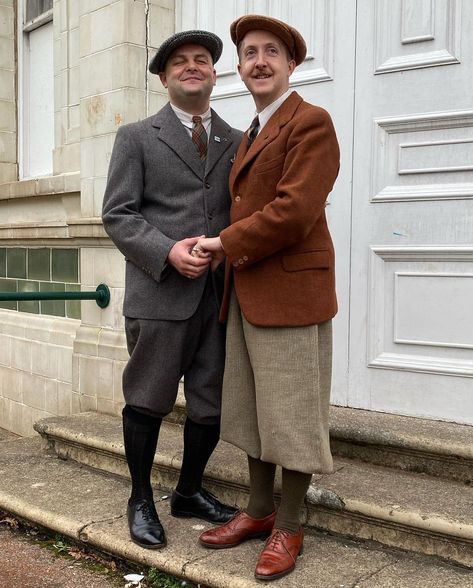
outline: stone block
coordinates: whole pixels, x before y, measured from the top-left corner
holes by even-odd
[[[125,262],[122,253],[115,248],[110,248],[98,248],[94,249],[94,260],[93,283],[97,284],[105,282],[111,288],[124,288],[125,282]]]
[[[168,97],[166,93],[158,92],[160,93],[152,92],[148,92],[148,113],[151,114],[157,112],[168,102]]]
[[[71,414],[77,414],[81,412],[80,399],[80,394],[73,392],[71,394]]]
[[[93,204],[93,217],[100,218],[102,213],[103,199],[106,187],[107,182],[107,178],[104,174],[104,176],[96,177],[94,179]]]
[[[115,404],[112,400],[108,400],[100,398],[98,398],[97,401],[97,411],[100,413],[108,414],[112,414],[112,415],[116,414]]]
[[[128,87],[144,90],[147,69],[146,58],[146,51],[144,47],[124,43],[110,48],[102,52],[83,57],[80,63],[80,79],[81,97],[91,96],[121,88]]]
[[[120,44],[129,42],[138,45],[144,45],[146,38],[146,23],[144,3],[127,0],[121,0],[112,4],[108,4],[102,8],[81,16],[80,27],[80,53],[81,57],[95,53]]]
[[[45,379],[39,376],[23,372],[21,375],[21,384],[23,405],[43,410],[45,409]]]
[[[175,13],[173,8],[168,8],[164,6],[160,5],[151,4],[149,12],[149,27],[150,35],[149,44],[153,47],[159,47],[163,41],[175,32]]]
[[[10,402],[10,424],[8,429],[12,432],[22,436],[31,436],[34,432],[32,428],[32,409],[22,404],[15,402]]]
[[[13,338],[11,342],[11,365],[13,368],[21,370],[27,372],[31,372],[31,367],[32,359],[31,355],[32,351],[32,342],[27,340]]]
[[[128,353],[126,343],[125,334],[123,331],[119,331],[108,329],[103,329],[100,334],[99,339],[99,356],[110,359],[126,361],[128,358]]]
[[[75,0],[66,0],[68,7],[68,26],[70,30],[72,30],[79,27],[80,7],[80,3]]]
[[[66,416],[71,414],[72,392],[72,388],[70,383],[62,382],[57,382],[57,415],[62,416]]]
[[[65,31],[60,33],[59,37],[60,45],[60,49],[59,62],[58,62],[60,70],[63,71],[67,70],[69,66],[68,57],[69,32],[70,31]]]
[[[2,73],[7,72],[13,75],[15,66],[14,41],[13,39],[3,37],[0,37],[0,68],[2,71]],[[5,82],[2,78],[2,83],[8,83],[8,81],[5,77]],[[5,97],[8,99],[14,99],[9,95]],[[2,94],[3,94],[5,90],[2,90]]]
[[[31,342],[32,358],[32,373],[38,375],[48,378],[56,379],[58,371],[58,355],[56,346],[45,343]]]
[[[8,367],[0,367],[0,373],[1,381],[0,385],[1,395],[4,397],[17,402],[22,402],[23,400],[21,382],[21,378],[22,372]]]
[[[120,403],[124,404],[125,402],[123,394],[123,386],[122,382],[123,376],[123,372],[126,366],[127,361],[114,361],[113,368],[113,398],[116,403],[120,404]]]
[[[10,407],[11,401],[1,396],[0,397],[0,427],[7,430],[11,430],[10,427]]]
[[[0,100],[15,101],[15,82],[14,71],[9,70],[5,69],[0,69]],[[0,56],[1,54],[1,41],[0,39]]]
[[[137,121],[145,117],[146,113],[146,96],[144,91],[128,88],[126,88],[86,98],[80,100],[81,118],[81,134],[82,138],[116,132],[116,131],[121,124]]]
[[[79,65],[74,66],[69,69],[68,83],[68,99],[67,106],[75,105],[79,105],[80,100],[81,90],[79,84]],[[67,129],[70,125],[70,122],[69,123]]]
[[[17,137],[15,132],[2,131],[0,134],[0,140],[2,147],[0,154],[0,159],[3,163],[7,163],[14,164],[17,162]]]
[[[68,56],[68,62],[69,68],[74,68],[79,66],[80,55],[79,42],[80,41],[79,30],[77,27],[69,31]]]
[[[107,174],[114,142],[115,138],[115,133],[94,137],[84,138],[81,142],[81,178],[93,178],[99,176],[105,177]]]
[[[11,366],[11,337],[7,335],[0,334],[0,364],[4,366]]]
[[[12,6],[7,6],[0,4],[0,37],[4,37],[12,39],[14,38],[15,28],[15,19],[14,10]]]
[[[60,166],[58,170],[61,173],[73,173],[80,170],[80,142],[67,144],[63,145],[55,151],[56,159],[55,165]]]
[[[58,414],[58,383],[56,380],[48,379],[45,382],[45,410],[49,413],[56,415]]]
[[[78,330],[74,341],[73,348],[74,354],[89,356],[98,356],[98,339],[101,327],[88,325],[82,323]]]
[[[82,393],[79,397],[79,400],[80,412],[97,411],[97,398],[94,396],[82,395]]]
[[[113,400],[113,362],[107,359],[81,356],[79,359],[79,369],[80,393],[89,396],[97,397]]]
[[[16,104],[14,101],[0,100],[0,131],[16,132]]]
[[[72,349],[67,347],[58,347],[56,352],[57,354],[58,360],[57,379],[64,383],[72,384]]]
[[[18,167],[16,163],[4,163],[0,162],[0,183],[5,182],[13,182],[18,180]]]

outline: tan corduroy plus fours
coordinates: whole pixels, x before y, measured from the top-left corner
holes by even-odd
[[[331,364],[332,332],[331,321],[305,327],[283,328],[273,327],[261,329],[250,324],[242,316],[233,292],[227,327],[227,347],[222,404],[221,438],[241,448],[250,456],[267,462],[279,464],[288,469],[308,473],[331,473],[333,466],[329,443],[328,414],[331,381]]]

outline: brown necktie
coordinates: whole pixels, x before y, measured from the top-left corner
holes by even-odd
[[[257,115],[253,120],[248,131],[248,148],[251,146],[256,137],[258,133],[259,127],[260,127],[258,115]]]
[[[196,146],[201,160],[205,160],[207,153],[207,134],[204,127],[202,123],[202,118],[199,116],[193,116],[192,140]]]

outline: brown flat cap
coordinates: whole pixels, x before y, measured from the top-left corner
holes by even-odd
[[[280,38],[285,43],[289,50],[291,56],[298,65],[304,61],[307,51],[306,43],[300,33],[293,27],[277,19],[271,17],[259,15],[244,15],[233,22],[230,27],[230,32],[232,40],[237,47],[249,31],[254,30],[263,30],[268,31]]]
[[[154,74],[158,74],[165,69],[166,63],[173,51],[184,44],[191,44],[200,45],[206,48],[210,52],[214,65],[221,56],[223,45],[221,39],[213,33],[207,31],[197,30],[187,30],[175,34],[164,41],[158,49],[156,54],[149,65],[149,71]]]

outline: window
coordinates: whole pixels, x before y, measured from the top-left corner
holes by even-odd
[[[24,0],[18,4],[21,6],[19,60],[19,117],[20,127],[19,156],[20,178],[29,178],[53,174],[54,124],[54,80],[53,57],[53,0]]]

